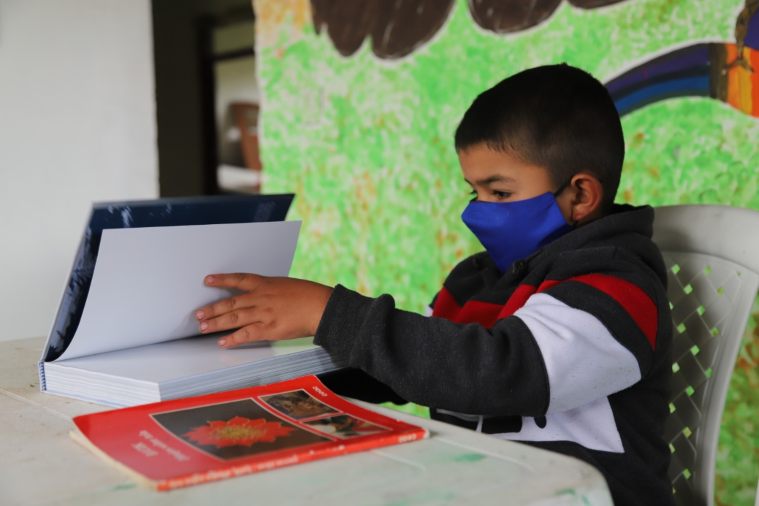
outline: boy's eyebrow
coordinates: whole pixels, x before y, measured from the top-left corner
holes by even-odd
[[[474,182],[478,185],[488,185],[495,182],[516,182],[513,178],[506,176],[499,175],[495,174],[497,175],[492,175],[483,179]],[[465,178],[464,180],[470,185],[473,184]]]

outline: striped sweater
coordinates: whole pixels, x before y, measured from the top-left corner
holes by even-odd
[[[371,400],[405,400],[429,406],[432,417],[507,439],[521,441],[578,457],[598,467],[606,478],[616,504],[672,504],[671,488],[665,475],[670,453],[660,434],[667,411],[667,388],[670,371],[671,324],[665,289],[666,271],[659,251],[651,240],[653,208],[617,206],[613,213],[565,234],[529,257],[515,262],[509,272],[501,273],[484,251],[461,262],[449,275],[433,304],[432,318],[396,309],[389,294],[369,299],[338,285],[332,293],[314,341],[357,372],[327,384],[340,392]],[[356,373],[367,388],[356,387]],[[376,394],[384,387],[388,395]]]

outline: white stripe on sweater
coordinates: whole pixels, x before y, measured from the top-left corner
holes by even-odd
[[[530,297],[522,308],[513,314],[523,321],[537,342],[545,364],[549,383],[549,397],[548,414],[564,412],[599,401],[638,382],[641,377],[639,365],[634,355],[617,341],[600,321],[590,313],[573,308],[546,293],[539,293]]]

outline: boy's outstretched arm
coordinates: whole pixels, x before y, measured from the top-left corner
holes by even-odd
[[[397,309],[391,296],[368,298],[340,286],[335,286],[314,340],[344,364],[361,369],[389,386],[405,400],[461,413],[498,416],[517,415],[532,417],[581,408],[626,390],[651,374],[664,374],[672,368],[668,353],[671,325],[664,288],[652,270],[612,248],[595,250],[589,255],[567,255],[566,264],[559,265],[537,286],[519,285],[533,292],[511,316],[502,316],[490,327],[477,323],[455,323],[445,318],[427,317]],[[655,381],[647,392],[658,401],[663,394]],[[613,257],[613,269],[609,268],[608,256]]]
[[[209,286],[239,290],[240,294],[200,308],[195,313],[202,334],[235,330],[219,340],[220,347],[229,348],[260,340],[279,340],[315,335],[315,341],[348,366],[360,369],[387,385],[404,399],[426,405],[477,413],[530,412],[540,413],[545,407],[546,376],[537,350],[526,341],[517,321],[494,332],[477,324],[460,325],[441,318],[432,318],[396,309],[393,298],[387,294],[373,300],[338,285],[335,289],[313,282],[291,278],[267,277],[251,274],[211,274],[203,281]]]
[[[323,347],[341,363],[360,369],[387,385],[403,399],[422,405],[471,414],[536,416],[544,414],[548,403],[548,381],[540,352],[523,323],[518,318],[506,318],[490,329],[476,323],[466,324],[455,323],[443,318],[429,317],[397,309],[390,294],[371,299],[339,285],[334,290],[313,341]]]
[[[243,294],[200,309],[199,317],[203,333],[240,328],[222,344],[227,348],[244,342],[264,339],[275,340],[315,334],[315,341],[346,366],[360,369],[387,385],[402,398],[423,405],[471,414],[538,416],[557,410],[565,411],[625,389],[640,380],[643,372],[651,368],[652,350],[644,335],[624,308],[600,286],[594,286],[581,280],[560,282],[533,296],[514,315],[500,319],[490,329],[478,323],[460,324],[441,318],[427,317],[397,309],[392,296],[366,297],[339,285],[333,289],[311,282],[286,278],[268,278],[251,275],[212,276],[209,285],[245,290]]]
[[[219,340],[219,345],[229,349],[250,342],[262,340],[277,340],[311,336],[315,334],[328,300],[332,292],[332,288],[315,282],[285,277],[268,277],[252,274],[213,274],[206,277],[203,282],[208,286],[238,290],[242,293],[198,309],[195,314],[202,334],[238,329]]]

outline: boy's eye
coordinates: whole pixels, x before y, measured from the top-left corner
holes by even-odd
[[[491,190],[490,193],[492,197],[492,200],[500,201],[501,200],[506,200],[512,196],[512,192],[505,191]],[[476,190],[471,190],[468,194],[474,198],[471,200],[478,200],[478,194]]]

